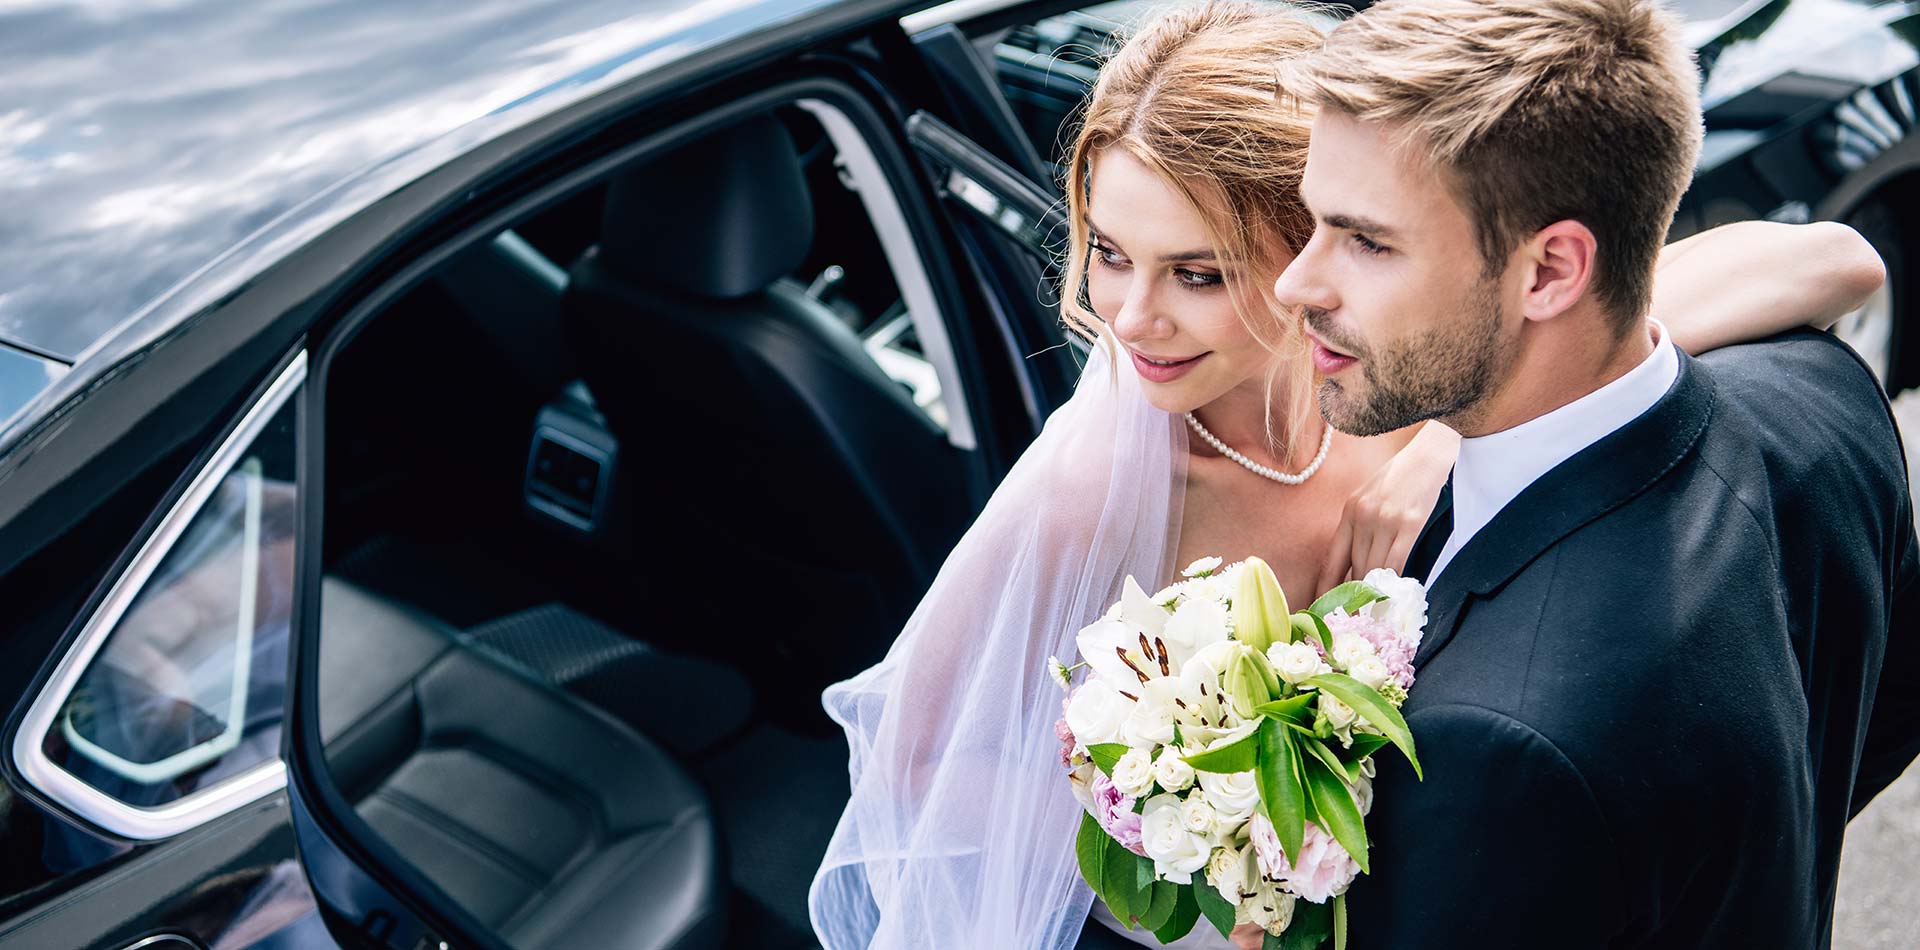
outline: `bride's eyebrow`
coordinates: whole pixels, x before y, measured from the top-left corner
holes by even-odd
[[[1183,263],[1213,263],[1219,259],[1213,248],[1202,248],[1159,257],[1159,262],[1172,264]],[[1087,221],[1090,239],[1109,245],[1109,250],[1120,250],[1119,246],[1107,234],[1089,215]]]

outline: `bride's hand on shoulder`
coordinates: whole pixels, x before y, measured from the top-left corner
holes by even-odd
[[[1316,592],[1324,592],[1341,583],[1363,577],[1370,570],[1383,567],[1401,571],[1443,488],[1458,452],[1459,434],[1436,422],[1429,422],[1385,465],[1347,499],[1339,528],[1322,569]]]

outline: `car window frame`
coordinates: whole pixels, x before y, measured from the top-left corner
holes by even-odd
[[[40,684],[13,734],[10,750],[14,767],[32,789],[67,812],[105,831],[134,841],[154,841],[174,837],[285,788],[285,758],[278,754],[260,764],[160,806],[148,807],[125,802],[75,776],[48,757],[43,746],[51,730],[58,727],[70,696],[105,643],[166,558],[277,413],[305,393],[307,355],[303,344],[284,359],[266,386],[190,476],[165,511],[112,580],[106,592],[80,622],[79,632],[68,640],[51,671]],[[296,579],[307,541],[295,533]],[[296,445],[296,473],[303,470]],[[305,490],[296,482],[296,494]]]

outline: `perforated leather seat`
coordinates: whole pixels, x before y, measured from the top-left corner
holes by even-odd
[[[714,824],[700,789],[661,749],[620,722],[460,641],[455,633],[426,616],[331,577],[323,587],[320,704],[322,734],[334,779],[369,825],[459,904],[520,950],[551,947],[692,948],[719,945],[723,930],[724,878]]]
[[[710,135],[612,181],[605,205],[601,241],[573,269],[562,309],[595,401],[627,448],[646,535],[639,546],[661,553],[663,574],[725,564],[730,577],[753,577],[755,602],[780,606],[776,635],[800,633],[812,639],[792,656],[796,665],[816,661],[820,676],[842,676],[875,660],[893,636],[971,512],[959,454],[898,383],[882,372],[841,318],[782,279],[802,264],[814,234],[813,202],[790,134],[777,119],[763,115]],[[816,682],[799,691],[811,703]]]

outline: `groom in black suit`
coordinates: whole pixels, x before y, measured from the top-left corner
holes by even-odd
[[[1407,713],[1426,779],[1386,756],[1371,817],[1372,869],[1350,892],[1351,945],[1359,948],[1535,947],[1814,948],[1829,945],[1837,866],[1845,823],[1920,751],[1920,553],[1899,439],[1880,388],[1854,354],[1830,336],[1806,330],[1694,360],[1676,350],[1649,309],[1652,268],[1700,146],[1697,74],[1674,24],[1650,0],[1389,0],[1346,22],[1288,84],[1320,107],[1302,192],[1319,228],[1274,289],[1281,301],[1303,308],[1322,375],[1321,408],[1339,429],[1369,435],[1436,418],[1465,435],[1455,472],[1408,571],[1429,578],[1429,620]]]

